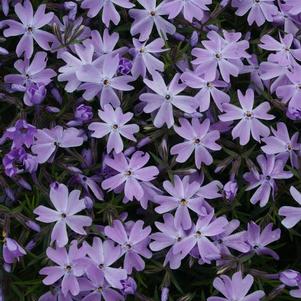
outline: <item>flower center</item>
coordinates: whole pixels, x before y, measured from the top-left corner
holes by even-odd
[[[165,97],[166,100],[170,100],[171,98],[171,97],[168,93]]]
[[[131,176],[132,175],[132,171],[130,170],[129,170],[125,172],[125,176]]]
[[[244,114],[245,117],[249,119],[253,117],[253,112],[249,111],[246,111]]]
[[[146,50],[142,47],[139,51],[140,53],[144,53],[145,51]]]
[[[118,125],[116,124],[115,124],[111,127],[115,130],[118,129]]]
[[[103,289],[102,287],[98,287],[97,291],[101,293]]]
[[[130,250],[132,247],[133,246],[129,243],[126,243],[124,246],[125,249]]]
[[[28,32],[32,32],[33,30],[32,26],[28,26],[27,29]]]
[[[180,202],[180,203],[182,206],[186,206],[188,203],[189,202],[185,199],[181,199]]]
[[[221,53],[216,53],[215,55],[216,59],[221,59],[221,55],[222,57]]]
[[[201,231],[197,230],[199,231],[196,231],[195,235],[197,238],[201,237],[202,234]]]
[[[62,213],[61,216],[62,218],[66,218],[68,216],[64,213]]]
[[[107,79],[106,78],[103,82],[104,85],[106,86],[110,85],[110,81]]]
[[[272,179],[271,178],[268,174],[266,177],[267,182],[268,181]]]
[[[154,17],[156,14],[156,12],[155,11],[151,11],[150,14],[150,15]]]
[[[292,145],[291,144],[287,144],[287,150],[290,151],[292,150]]]
[[[207,87],[210,88],[213,86],[211,82],[207,82]]]
[[[67,272],[71,272],[72,268],[72,266],[71,265],[67,265],[66,264],[65,269]]]
[[[200,144],[200,142],[201,142],[199,138],[197,138],[194,140],[194,144]]]

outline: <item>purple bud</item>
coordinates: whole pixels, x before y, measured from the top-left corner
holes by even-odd
[[[84,105],[86,104],[80,104],[76,109],[74,115],[76,119],[83,122],[87,122],[91,120],[93,118],[93,114],[92,107],[90,106]]]
[[[91,198],[87,196],[86,196],[82,199],[84,199],[84,202],[87,209],[92,209],[93,207],[93,202]]]
[[[137,148],[139,149],[150,143],[152,142],[150,141],[152,141],[150,137],[146,137],[142,139],[137,143]]]
[[[234,199],[236,195],[238,190],[238,186],[236,181],[230,181],[225,184],[223,189],[224,191],[224,195],[226,199],[230,201],[234,200]]]
[[[185,36],[179,33],[175,33],[173,36],[173,38],[179,41],[184,41],[185,40]]]
[[[84,164],[83,162],[84,167],[90,167],[93,163],[93,158],[91,149],[83,149],[82,151],[82,155],[84,159]]]
[[[62,102],[62,97],[58,89],[56,88],[52,88],[50,91],[52,95],[59,104],[63,103]]]
[[[36,242],[34,240],[30,240],[25,247],[25,249],[29,252],[36,246]]]
[[[119,62],[118,73],[122,74],[123,75],[128,75],[130,72],[132,68],[132,61],[129,61],[131,60],[125,58],[121,58]]]
[[[5,263],[10,264],[15,263],[13,262],[20,260],[18,259],[26,254],[26,251],[13,239],[6,237],[3,246],[3,258],[5,262]]]
[[[26,220],[26,225],[32,230],[38,232],[40,232],[41,229],[39,225],[33,221],[32,220],[28,220],[27,222]]]
[[[125,157],[126,156],[131,156],[129,155],[133,154],[134,151],[135,153],[136,148],[135,147],[131,147],[127,148],[124,152]]]
[[[299,286],[297,285],[301,284],[301,274],[298,272],[294,270],[288,269],[290,270],[286,270],[280,273],[279,278],[279,280],[283,283],[288,286]]]
[[[60,112],[60,109],[56,107],[52,106],[46,106],[46,108],[47,112],[52,113],[56,113]]]
[[[24,100],[25,104],[29,106],[41,104],[44,99],[46,96],[47,91],[46,90],[45,85],[42,83],[34,83],[34,82],[30,84],[26,89]]]
[[[123,287],[121,290],[124,296],[125,295],[131,295],[135,294],[137,287],[137,285],[134,279],[130,277],[126,278],[128,279],[122,280],[121,279],[121,283]]]
[[[190,39],[190,45],[193,47],[195,47],[197,44],[199,40],[199,36],[197,32],[198,31],[193,31],[193,32]]]
[[[169,288],[165,287],[163,287],[161,291],[161,301],[168,301],[169,292]]]
[[[286,115],[289,119],[294,120],[301,120],[301,108],[289,107],[288,108],[288,109],[286,113]]]
[[[8,273],[12,272],[11,271],[11,265],[10,264],[4,263],[3,266],[4,270]]]
[[[2,55],[6,55],[10,53],[4,48],[0,47],[0,54]]]

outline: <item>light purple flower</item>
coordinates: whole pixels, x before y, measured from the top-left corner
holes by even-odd
[[[120,16],[114,5],[116,5],[125,8],[131,8],[135,5],[128,0],[104,0],[106,1],[100,0],[84,0],[81,5],[81,8],[86,9],[88,9],[88,17],[93,18],[102,10],[103,10],[102,15],[102,22],[107,26],[105,27],[109,27],[111,21],[115,24],[113,25],[118,25],[120,21]]]
[[[9,177],[13,177],[26,171],[32,173],[36,171],[38,167],[38,162],[36,156],[32,156],[31,154],[27,153],[23,147],[19,147],[21,148],[13,148],[9,153],[5,154],[2,161],[5,172],[5,174]]]
[[[236,12],[236,15],[241,16],[245,15],[248,11],[250,11],[247,19],[249,25],[251,25],[255,22],[258,26],[264,25],[265,21],[272,22],[274,17],[278,13],[278,9],[274,2],[274,0],[232,0],[232,6],[236,8],[237,8]]]
[[[99,32],[96,30],[91,31],[91,41],[94,47],[95,54],[96,54],[100,61],[103,61],[106,55],[114,55],[119,54],[120,56],[126,53],[127,49],[127,47],[123,47],[116,49],[115,48],[119,40],[119,35],[117,32],[113,32],[110,36],[110,34],[107,28],[103,30],[103,36],[101,36]]]
[[[61,58],[65,61],[66,65],[59,68],[59,72],[62,73],[58,75],[58,81],[62,82],[67,81],[65,88],[66,91],[70,93],[75,91],[79,87],[82,82],[82,78],[84,78],[91,73],[94,75],[96,71],[100,66],[103,59],[98,58],[94,60],[93,56],[94,54],[94,47],[91,40],[86,40],[82,44],[78,44],[74,45],[75,52],[77,57],[67,51],[62,53]]]
[[[213,285],[216,290],[223,294],[224,297],[209,297],[206,301],[237,301],[235,300],[244,301],[260,301],[265,294],[262,290],[258,290],[250,294],[248,294],[254,281],[254,277],[248,274],[243,278],[241,270],[233,274],[232,278],[225,275],[221,275],[221,276],[214,279]]]
[[[89,265],[86,271],[88,276],[97,273],[95,270],[96,269],[102,273],[105,279],[112,287],[121,289],[123,287],[121,281],[127,279],[127,273],[124,269],[111,267],[122,255],[120,246],[115,246],[114,242],[109,240],[105,240],[104,243],[99,237],[94,237],[92,246],[85,244],[87,254],[91,260],[90,267]]]
[[[247,244],[246,239],[246,231],[242,231],[234,233],[233,232],[239,227],[240,223],[239,221],[234,219],[229,222],[225,227],[224,232],[214,237],[213,239],[216,245],[220,250],[222,255],[226,255],[231,254],[228,248],[232,249],[245,253],[249,251],[251,247]]]
[[[236,181],[229,181],[224,185],[223,190],[225,198],[229,201],[233,201],[235,198],[238,190],[238,186]]]
[[[14,239],[7,237],[4,238],[3,249],[3,258],[5,263],[10,264],[15,263],[13,262],[19,261],[20,257],[26,255],[26,252]]]
[[[206,209],[204,206],[202,197],[196,195],[200,187],[198,182],[190,182],[190,176],[185,176],[182,180],[179,176],[175,175],[174,178],[174,184],[168,181],[163,181],[163,186],[170,196],[163,195],[159,195],[155,197],[155,201],[159,206],[155,208],[155,211],[161,214],[171,211],[176,209],[175,216],[175,226],[178,228],[183,227],[184,230],[189,230],[192,225],[191,217],[189,213],[189,209],[193,211],[198,215],[207,215]]]
[[[57,247],[56,249],[49,247],[47,248],[46,253],[49,259],[58,265],[45,267],[40,270],[39,274],[47,276],[43,280],[44,285],[51,285],[58,281],[59,279],[63,278],[61,284],[61,288],[62,292],[65,297],[67,296],[69,292],[74,296],[78,295],[80,292],[80,288],[78,278],[83,275],[85,271],[84,266],[81,261],[85,254],[84,247],[78,248],[76,240],[71,242],[68,253],[67,252],[66,248]]]
[[[169,19],[173,19],[179,15],[182,12],[185,19],[191,23],[193,23],[192,22],[194,18],[199,21],[203,19],[205,11],[209,11],[208,5],[212,4],[212,0],[165,0],[162,5],[162,9],[169,15],[168,17]]]
[[[289,109],[290,108],[296,108],[300,110],[301,110],[301,104],[300,100],[301,96],[301,66],[297,64],[296,64],[291,71],[286,73],[286,75],[290,82],[285,82],[277,87],[276,92],[277,96],[280,97],[283,103],[288,104]]]
[[[273,135],[262,139],[262,141],[266,144],[260,148],[264,151],[263,152],[269,155],[276,154],[288,154],[290,158],[291,163],[293,167],[298,168],[299,164],[298,154],[301,149],[300,144],[298,142],[299,136],[299,132],[297,132],[290,138],[287,127],[282,121],[277,124],[277,130],[271,129]]]
[[[16,48],[16,52],[19,58],[24,52],[25,58],[30,58],[33,53],[33,39],[43,50],[50,50],[49,43],[53,42],[55,38],[53,34],[41,30],[40,28],[50,23],[54,15],[52,12],[45,14],[46,5],[44,4],[40,5],[35,13],[33,12],[33,8],[29,0],[25,0],[23,4],[17,3],[14,8],[15,12],[19,19],[20,19],[21,23],[11,19],[5,20],[5,24],[10,26],[2,32],[5,37],[9,37],[23,35],[19,42]]]
[[[200,217],[192,228],[187,236],[175,244],[173,248],[173,253],[176,254],[181,253],[184,257],[197,245],[197,253],[200,257],[202,261],[209,264],[212,260],[216,260],[220,258],[220,251],[210,239],[212,237],[220,234],[225,231],[225,226],[229,223],[225,217],[219,217],[214,220],[214,211],[212,210],[209,214],[204,217]]]
[[[122,254],[125,254],[124,263],[124,267],[129,274],[131,274],[133,269],[140,271],[144,270],[145,264],[141,256],[147,258],[151,258],[152,254],[147,247],[150,241],[149,235],[151,232],[150,226],[143,228],[144,223],[141,219],[132,224],[128,232],[128,234],[123,224],[118,220],[114,220],[112,226],[105,226],[105,234],[111,239],[121,246]]]
[[[288,8],[289,8],[288,12],[293,15],[297,15],[301,13],[301,11],[300,2],[297,0],[285,0],[285,3]]]
[[[166,12],[164,11],[162,3],[157,6],[156,4],[156,0],[137,0],[143,7],[143,9],[130,9],[129,14],[134,20],[130,31],[132,36],[139,34],[139,40],[142,41],[148,40],[155,24],[158,33],[163,39],[167,40],[167,33],[172,35],[176,32],[176,28],[174,25],[163,18],[162,15],[166,15]]]
[[[51,156],[55,154],[55,151],[59,148],[65,148],[76,147],[82,145],[84,140],[81,135],[81,131],[75,128],[70,128],[64,129],[60,126],[57,126],[51,129],[39,129],[35,137],[36,139],[34,143],[31,148],[32,152],[36,155],[39,163],[45,163]]]
[[[286,217],[282,220],[282,224],[287,228],[290,229],[296,225],[301,219],[301,209],[300,207],[286,206],[282,206],[279,210],[278,215]],[[290,193],[296,202],[300,205],[301,205],[301,194],[294,186],[290,186]]]
[[[173,107],[175,107],[182,111],[187,113],[191,113],[195,112],[195,103],[193,97],[184,95],[177,95],[186,89],[186,85],[179,83],[180,74],[176,74],[168,86],[167,87],[160,73],[153,73],[153,81],[148,79],[144,79],[144,83],[152,90],[156,93],[144,93],[140,96],[140,100],[146,103],[145,107],[143,109],[145,113],[149,113],[157,111],[156,115],[153,122],[155,126],[159,128],[166,124],[168,128],[172,127],[174,124],[174,116]]]
[[[182,163],[187,161],[194,151],[195,163],[196,167],[200,170],[202,163],[208,165],[212,164],[213,160],[211,155],[208,150],[218,151],[222,147],[215,142],[220,138],[220,133],[216,130],[210,131],[210,120],[208,119],[204,120],[201,124],[198,118],[193,118],[191,123],[186,119],[180,117],[179,122],[181,126],[180,127],[174,126],[174,129],[177,134],[185,139],[186,141],[182,143],[173,146],[170,151],[172,155],[177,155],[176,161]]]
[[[77,78],[84,83],[80,85],[79,90],[85,90],[83,97],[84,99],[89,100],[93,99],[96,95],[100,93],[100,104],[103,109],[106,104],[111,104],[115,108],[120,106],[120,100],[116,92],[117,91],[130,91],[135,88],[128,83],[134,80],[130,75],[116,76],[118,70],[119,64],[120,59],[118,54],[114,56],[106,55],[100,68],[95,68],[95,66],[91,65],[86,66],[80,70],[77,74]]]
[[[214,81],[217,76],[217,71],[219,70],[224,81],[230,82],[230,75],[236,77],[238,76],[243,65],[241,61],[244,58],[248,58],[249,54],[245,50],[249,48],[249,42],[245,40],[238,41],[241,37],[241,33],[229,33],[225,31],[223,33],[224,38],[215,31],[211,31],[207,34],[208,40],[206,40],[201,42],[204,48],[194,48],[192,51],[192,55],[196,57],[192,62],[193,64],[197,66],[196,71],[201,75],[203,75],[205,80],[210,81]]]
[[[188,86],[194,89],[198,89],[200,91],[193,97],[199,106],[199,111],[204,112],[209,109],[211,97],[216,105],[220,111],[223,111],[222,104],[230,102],[230,96],[220,89],[217,88],[225,88],[229,85],[223,81],[219,80],[208,81],[204,79],[204,76],[200,76],[198,72],[194,71],[185,71],[181,76],[181,80]]]
[[[42,103],[46,96],[47,92],[44,84],[42,83],[36,83],[32,82],[34,83],[30,83],[28,87],[26,89],[24,97],[24,103],[29,106],[38,105]]]
[[[36,127],[26,122],[26,120],[20,119],[18,120],[17,120],[14,126],[7,128],[2,138],[0,139],[7,139],[12,140],[12,148],[17,148],[23,145],[24,145],[29,148],[33,143],[34,139],[34,137],[37,131]]]
[[[271,120],[275,117],[267,112],[271,109],[269,102],[264,102],[255,108],[254,108],[254,91],[249,88],[244,96],[240,90],[237,91],[240,104],[242,108],[240,108],[232,104],[224,103],[223,106],[225,114],[219,116],[219,119],[224,122],[236,120],[240,120],[238,124],[233,128],[232,133],[233,139],[240,138],[240,145],[245,145],[249,142],[250,138],[250,133],[255,141],[260,141],[261,137],[267,137],[270,132],[269,128],[259,121],[260,119],[265,120]]]
[[[119,62],[118,71],[119,74],[124,75],[129,75],[131,72],[133,64],[131,60],[125,58],[121,58]]]
[[[261,227],[252,221],[248,224],[247,237],[247,241],[248,243],[251,247],[254,252],[259,255],[267,255],[271,256],[278,261],[279,257],[276,252],[271,249],[266,246],[270,244],[272,244],[271,243],[280,239],[281,232],[280,229],[278,229],[272,230],[273,226],[272,222],[266,226],[261,232]]]
[[[174,255],[173,249],[175,244],[186,236],[186,234],[182,227],[175,224],[175,218],[169,213],[163,215],[164,223],[155,222],[156,227],[158,228],[160,232],[153,233],[151,236],[152,241],[150,244],[150,249],[156,252],[164,249],[170,247],[166,255],[164,262],[164,266],[169,265],[171,269],[177,269],[180,267],[183,256],[179,253]]]
[[[75,215],[86,208],[85,204],[84,199],[80,199],[80,190],[72,190],[69,195],[68,189],[64,184],[54,183],[52,184],[50,191],[50,200],[55,208],[55,210],[49,208],[41,205],[37,207],[33,212],[38,215],[37,220],[46,223],[55,223],[54,227],[51,234],[51,241],[54,242],[55,240],[57,247],[64,247],[68,242],[67,226],[71,228],[75,232],[82,235],[86,235],[84,228],[90,226],[93,220],[89,217],[84,215]]]
[[[144,196],[144,191],[141,185],[141,182],[150,182],[159,174],[159,170],[154,166],[142,167],[146,165],[150,158],[149,154],[138,151],[131,156],[131,159],[126,158],[124,153],[114,154],[114,159],[109,158],[106,160],[106,164],[113,169],[119,173],[107,179],[102,182],[102,188],[106,190],[112,190],[121,186],[124,185],[124,191],[125,195],[129,200],[133,200],[134,196],[138,201]]]
[[[75,111],[74,114],[75,119],[80,122],[84,122],[85,123],[90,121],[93,117],[93,111],[92,107],[84,104],[79,104],[81,105],[77,106]]]
[[[291,287],[295,287],[298,286],[298,289],[290,290],[289,293],[292,297],[297,298],[301,298],[301,275],[299,272],[292,270],[286,270],[280,273],[280,275],[279,280],[286,285]]]
[[[116,154],[117,154],[123,151],[124,145],[121,136],[132,141],[136,141],[134,134],[139,131],[139,126],[135,124],[127,124],[131,119],[133,117],[133,113],[128,112],[123,115],[122,109],[119,107],[115,109],[110,105],[105,105],[103,111],[98,109],[98,114],[101,120],[105,122],[94,122],[89,125],[89,130],[93,132],[91,136],[97,138],[102,138],[105,136],[109,135],[107,143],[107,154],[114,150]]]
[[[284,169],[287,159],[283,157],[272,155],[260,155],[256,157],[259,167],[260,165],[261,173],[254,169],[248,172],[243,175],[244,178],[248,183],[246,190],[247,191],[257,188],[250,200],[252,204],[257,204],[255,203],[260,202],[260,207],[264,207],[269,200],[271,193],[272,193],[273,198],[277,188],[276,180],[283,179],[287,179],[293,176],[292,172],[284,171]]]
[[[257,45],[263,49],[270,51],[274,51],[277,53],[273,54],[268,55],[273,61],[277,61],[294,65],[295,63],[296,65],[296,60],[301,61],[301,49],[292,49],[292,45],[294,38],[293,34],[288,34],[283,37],[279,34],[279,36],[280,42],[273,38],[272,36],[268,35],[264,35],[260,40],[261,44]]]
[[[23,100],[26,105],[31,106],[36,103],[39,103],[45,97],[46,91],[42,90],[52,81],[52,78],[56,76],[56,72],[49,68],[46,68],[47,64],[47,52],[37,52],[31,62],[25,58],[24,60],[20,59],[15,62],[14,67],[21,74],[9,74],[4,77],[4,81],[7,83],[12,84],[12,88],[17,91],[25,92]]]
[[[129,51],[134,55],[133,64],[131,71],[134,78],[138,78],[141,75],[144,79],[146,76],[146,70],[153,76],[155,72],[159,71],[160,72],[164,72],[164,64],[155,56],[158,54],[169,50],[167,49],[162,49],[165,43],[163,39],[159,38],[147,44],[147,42],[140,42],[134,38],[133,41],[134,48]]]
[[[137,285],[135,281],[132,277],[128,277],[126,280],[122,280],[121,282],[123,286],[122,290],[121,291],[124,296],[130,295],[134,295],[137,289]]]

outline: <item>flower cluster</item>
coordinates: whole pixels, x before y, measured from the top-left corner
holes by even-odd
[[[122,301],[134,299],[144,301],[191,300],[226,301],[291,300],[301,297],[301,267],[299,257],[301,209],[301,141],[299,136],[301,116],[301,0],[87,0],[65,1],[1,0],[0,5],[0,64],[1,68],[0,99],[0,171],[0,205],[2,285],[0,291],[0,300],[79,301]]]

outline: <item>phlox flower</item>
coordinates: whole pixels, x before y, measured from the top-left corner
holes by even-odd
[[[123,142],[121,136],[122,136],[132,141],[136,141],[134,134],[139,131],[139,126],[135,124],[127,124],[133,116],[133,113],[128,112],[124,114],[123,113],[120,107],[119,107],[114,110],[111,105],[105,105],[103,111],[99,109],[98,113],[99,117],[105,122],[94,122],[90,124],[88,128],[93,132],[91,136],[97,138],[101,138],[107,135],[109,135],[107,143],[107,152],[110,153],[113,149],[117,153],[122,152],[124,147]]]
[[[78,215],[76,214],[86,208],[85,204],[84,199],[80,199],[80,190],[74,190],[69,193],[67,188],[64,184],[54,183],[50,189],[50,200],[55,208],[55,210],[49,208],[41,205],[37,207],[33,212],[38,215],[37,220],[46,223],[55,223],[54,227],[51,234],[51,242],[56,242],[57,247],[64,247],[68,242],[67,226],[71,228],[75,232],[82,235],[86,234],[84,227],[90,226],[92,224],[92,220],[90,217],[83,215]]]
[[[240,138],[240,145],[246,145],[250,139],[250,135],[252,135],[253,139],[257,141],[261,141],[261,137],[267,137],[270,132],[269,128],[259,121],[260,119],[265,120],[271,120],[275,117],[267,113],[271,109],[269,102],[264,102],[255,108],[254,108],[254,91],[249,88],[244,96],[240,90],[237,91],[240,104],[242,108],[240,108],[232,104],[225,103],[223,104],[224,114],[219,116],[219,119],[224,122],[236,120],[240,120],[238,124],[233,128],[232,133],[233,139]]]

